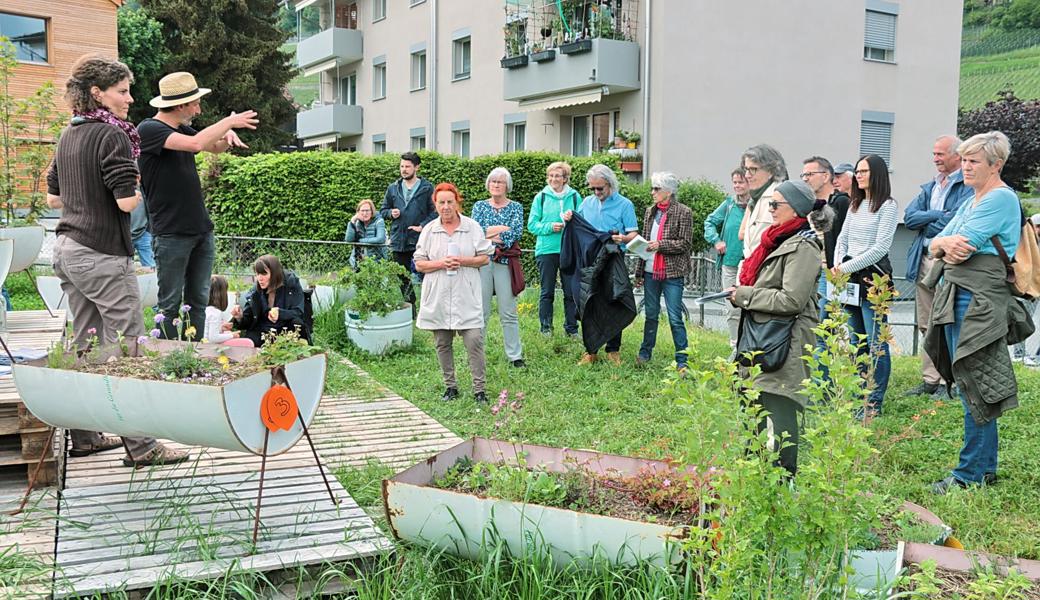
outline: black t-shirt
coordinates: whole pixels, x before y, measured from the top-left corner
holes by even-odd
[[[165,140],[174,132],[194,137],[197,132],[190,127],[183,125],[175,129],[156,119],[150,118],[141,122],[137,128],[141,138],[141,155],[138,159],[144,195],[147,199],[147,209],[153,235],[197,235],[213,231],[213,225],[204,204],[200,181],[196,167],[194,153],[164,149]]]

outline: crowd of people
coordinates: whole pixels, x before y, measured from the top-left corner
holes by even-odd
[[[681,376],[689,368],[683,292],[696,231],[716,250],[725,294],[730,341],[742,374],[755,365],[762,372],[751,380],[770,440],[791,440],[779,453],[779,465],[796,473],[800,412],[807,406],[802,383],[812,375],[799,349],[820,344],[815,331],[832,299],[842,302],[862,363],[867,400],[856,416],[865,420],[882,412],[891,370],[890,350],[880,330],[886,318],[867,291],[893,274],[890,251],[900,216],[884,159],[872,153],[836,166],[820,155],[804,159],[799,179],[791,181],[784,156],[769,144],[748,147],[730,176],[733,192],[696,230],[692,211],[679,200],[679,178],[665,171],[650,175],[652,200],[640,220],[610,167],[597,163],[584,174],[585,197],[573,187],[571,165],[557,161],[546,167],[546,186],[532,198],[526,221],[523,204],[512,198],[514,176],[504,167],[493,168],[484,180],[487,196],[468,207],[457,186],[420,177],[421,158],[411,151],[400,156],[399,178],[388,187],[380,207],[364,199],[346,226],[344,239],[356,245],[350,262],[390,259],[408,268],[400,292],[412,305],[418,328],[431,330],[444,381],[443,401],[459,398],[452,341],[458,334],[467,350],[476,402],[487,402],[485,384],[487,329],[495,297],[506,359],[512,368],[525,369],[517,301],[526,284],[520,262],[524,226],[534,237],[540,287],[538,313],[541,334],[553,336],[557,282],[563,297],[563,334],[583,341],[582,366],[604,361],[621,367],[622,334],[637,314],[635,290],[643,289],[644,334],[633,364],[643,368],[652,361],[663,299],[674,346],[674,367]],[[77,62],[65,93],[75,115],[60,140],[48,179],[48,205],[63,209],[52,259],[76,325],[75,346],[87,349],[89,328],[105,343],[145,334],[132,261],[142,235],[130,223],[145,197],[150,252],[140,252],[142,265],[154,260],[159,281],[158,336],[179,338],[172,317],[186,311],[188,323],[205,323],[204,338],[213,343],[260,346],[269,332],[306,329],[303,290],[299,278],[270,255],[255,260],[255,287],[222,318],[229,305],[227,280],[213,273],[214,239],[195,165],[194,154],[246,146],[234,131],[258,126],[255,111],[236,112],[197,132],[191,125],[207,92],[188,72],[166,75],[151,103],[159,112],[135,127],[127,121],[132,75],[122,62],[92,57]],[[937,138],[932,152],[937,173],[907,206],[902,219],[916,235],[907,258],[907,277],[917,284],[918,327],[926,337],[921,383],[909,393],[959,397],[964,409],[964,442],[956,470],[934,485],[935,492],[997,481],[997,417],[1017,405],[1017,388],[1007,347],[1032,333],[1031,318],[1006,281],[1025,223],[1019,199],[999,177],[1011,147],[1002,132],[989,132],[963,142],[950,134]],[[81,455],[123,445],[128,466],[176,462],[188,457],[151,439],[116,439],[94,432],[73,432],[73,454]],[[640,254],[631,275],[624,260],[630,246]],[[850,287],[837,291],[828,281],[847,274]]]

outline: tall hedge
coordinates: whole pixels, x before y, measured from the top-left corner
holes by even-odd
[[[342,240],[347,222],[354,213],[358,201],[369,197],[379,206],[387,186],[398,178],[399,157],[395,153],[372,156],[355,153],[324,152],[278,153],[243,157],[224,155],[199,162],[207,204],[218,234],[228,235],[321,240]],[[589,194],[583,175],[594,163],[601,162],[618,170],[617,158],[612,155],[576,157],[544,152],[517,152],[469,159],[424,150],[420,174],[435,183],[449,181],[456,184],[462,193],[467,214],[473,202],[486,198],[485,177],[494,167],[504,166],[512,173],[514,186],[510,197],[523,203],[526,219],[533,198],[545,186],[545,169],[552,162],[565,159],[574,169],[572,183],[583,194]],[[695,222],[694,248],[700,250],[708,247],[699,230],[705,218],[725,198],[721,189],[708,181],[686,181],[680,186],[679,200],[693,209]],[[618,171],[622,193],[634,202],[639,222],[651,200],[649,183],[632,184]],[[535,241],[526,231],[520,245],[532,249]]]

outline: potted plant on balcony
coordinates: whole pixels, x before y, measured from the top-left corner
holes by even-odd
[[[634,149],[637,148],[641,140],[641,134],[637,132],[628,132],[626,138],[628,148]]]
[[[620,162],[620,167],[623,172],[628,173],[638,173],[642,172],[642,157],[640,153],[637,152],[633,154],[622,155]]]
[[[565,43],[560,46],[560,53],[569,55],[578,54],[591,51],[592,47],[592,38],[584,37],[573,41]]]
[[[506,25],[503,29],[505,40],[505,55],[500,62],[502,68],[512,69],[526,66],[528,59],[527,53],[525,52],[526,38],[522,29],[520,21],[515,21]]]
[[[546,62],[554,60],[556,56],[556,50],[551,48],[545,49],[543,42],[536,42],[532,48],[532,52],[530,56],[530,59],[535,62]]]
[[[347,283],[356,289],[356,294],[345,303],[344,315],[348,339],[361,349],[380,356],[395,347],[411,345],[412,339],[412,314],[411,305],[403,300],[400,287],[402,279],[409,276],[406,268],[392,261],[367,258],[361,260],[356,271],[350,272],[346,278]]]
[[[156,437],[196,445],[260,454],[264,449],[265,428],[261,411],[266,393],[276,384],[288,386],[301,419],[289,422],[286,429],[271,432],[267,444],[268,456],[289,450],[303,434],[303,425],[312,422],[324,387],[326,356],[320,349],[309,345],[293,332],[269,337],[262,349],[234,347],[141,337],[136,339],[121,339],[113,346],[101,347],[95,339],[91,349],[83,354],[58,342],[44,359],[14,365],[14,381],[20,397],[35,416],[51,426],[109,432],[121,435]],[[178,323],[178,333],[190,338],[195,333],[192,326]],[[76,390],[75,406],[68,404],[68,390]],[[186,319],[187,309],[177,317]],[[156,315],[158,325],[164,316]]]

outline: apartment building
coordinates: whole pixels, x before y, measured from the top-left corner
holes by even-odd
[[[0,0],[0,36],[6,37],[14,44],[18,63],[11,84],[11,93],[17,98],[26,98],[46,82],[51,81],[61,90],[74,62],[84,54],[95,53],[114,58],[118,55],[116,11],[124,0]]]
[[[801,160],[815,153],[846,162],[870,151],[889,159],[896,199],[904,205],[933,171],[929,153],[935,136],[955,130],[958,93],[961,3],[947,0],[560,0],[295,0],[303,36],[296,55],[306,73],[319,74],[322,83],[320,99],[298,116],[298,134],[308,146],[322,145],[373,153],[423,148],[474,156],[512,150],[552,150],[582,155],[609,147],[616,129],[639,132],[643,171],[670,170],[687,177],[704,177],[724,183],[745,147],[764,142],[775,145],[787,158],[791,173],[799,172]]]

